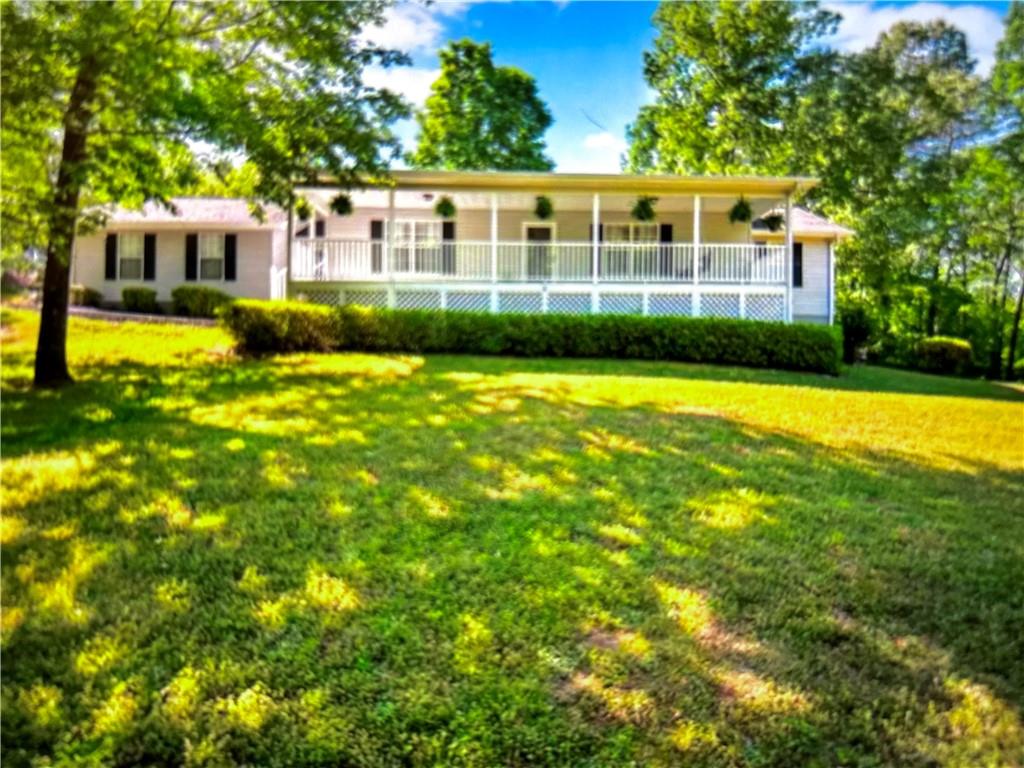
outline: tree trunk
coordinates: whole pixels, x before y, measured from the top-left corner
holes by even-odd
[[[1016,349],[1018,341],[1022,315],[1022,310],[1024,310],[1024,275],[1022,275],[1021,283],[1018,293],[1013,323],[1010,336],[1005,378],[1010,381],[1014,381],[1014,366],[1016,358]]]
[[[70,268],[82,179],[81,167],[86,155],[86,147],[97,84],[98,64],[94,55],[87,55],[82,59],[69,99],[63,122],[63,148],[54,191],[46,261],[42,291],[42,303],[39,334],[35,362],[34,382],[36,387],[53,388],[72,382],[67,366],[66,349]]]
[[[1002,356],[1005,307],[1009,292],[1009,275],[1011,270],[1009,262],[1012,243],[1008,241],[1006,247],[1003,259],[996,274],[996,280],[993,286],[993,321],[995,325],[986,378],[993,379],[999,379],[1002,368]],[[1001,279],[1003,284],[1001,293],[998,285]],[[1002,269],[1005,265],[1006,270],[1004,274]]]

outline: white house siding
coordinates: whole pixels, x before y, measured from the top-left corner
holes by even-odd
[[[792,293],[793,311],[794,321],[828,323],[828,261],[829,245],[827,241],[804,241],[798,237],[798,241],[803,242],[803,285],[799,288],[794,288]]]
[[[591,211],[578,210],[558,211],[547,221],[539,222],[531,211],[498,210],[498,240],[517,242],[523,240],[523,223],[553,223],[557,229],[556,240],[564,242],[590,241]],[[388,219],[388,209],[356,209],[352,215],[344,217],[331,216],[327,219],[325,231],[328,238],[363,240],[370,237],[370,221]],[[744,243],[749,241],[749,229],[747,224],[732,224],[725,213],[703,213],[701,219],[701,234],[703,242],[732,243]],[[490,239],[491,214],[489,210],[459,210],[455,217],[457,241],[486,241]],[[692,239],[693,212],[673,212],[658,216],[657,223],[670,223],[673,227],[673,241],[688,242]],[[396,209],[396,219],[439,220],[433,212],[420,209]],[[626,223],[631,221],[628,211],[606,211],[601,212],[601,223]]]
[[[182,285],[199,285],[214,288],[237,297],[270,298],[270,267],[273,259],[282,267],[286,259],[285,234],[272,229],[234,231],[237,236],[237,279],[233,281],[185,280],[185,232],[229,232],[233,230],[212,230],[208,228],[171,229],[147,228],[110,230],[156,233],[156,275],[153,281],[105,279],[105,233],[76,238],[71,281],[100,291],[107,302],[120,302],[123,288],[131,286],[147,287],[157,291],[157,301],[170,302],[172,289]]]

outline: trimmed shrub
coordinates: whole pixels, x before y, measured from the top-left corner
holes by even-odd
[[[69,304],[73,306],[84,306],[98,308],[102,307],[103,297],[101,292],[85,286],[76,284],[70,286],[69,293]]]
[[[226,293],[212,288],[200,286],[179,286],[171,292],[173,312],[177,316],[211,318],[216,316],[219,309],[235,300]]]
[[[122,290],[122,307],[125,311],[152,314],[157,314],[161,311],[157,301],[157,294],[155,290],[149,288],[139,287],[127,287]]]
[[[838,330],[825,326],[708,318],[502,314],[408,310],[386,310],[349,306],[334,309],[306,304],[247,301],[234,303],[222,313],[222,319],[242,349],[256,352],[336,349],[377,352],[456,353],[537,357],[592,357],[667,360],[765,367],[838,374],[841,345]]]
[[[923,339],[917,344],[915,366],[920,370],[928,372],[962,376],[970,373],[972,369],[972,350],[969,342],[960,338],[935,336]]]
[[[224,306],[219,315],[222,322],[235,339],[242,351],[253,353],[304,351],[328,351],[339,347],[340,331],[340,319],[336,311],[327,307],[299,302],[284,301],[237,300]]]

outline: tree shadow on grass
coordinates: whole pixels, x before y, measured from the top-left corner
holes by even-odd
[[[129,363],[85,371],[81,385],[58,394],[4,391],[4,757],[16,762],[42,756],[128,763],[241,762],[268,764],[451,765],[720,765],[1012,763],[1022,748],[1024,528],[1021,474],[979,461],[964,469],[939,469],[879,451],[841,451],[714,414],[683,414],[591,397],[582,401],[565,381],[510,381],[506,361],[327,356],[229,364],[150,366]]]

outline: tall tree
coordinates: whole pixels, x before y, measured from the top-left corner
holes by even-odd
[[[656,103],[642,107],[635,122],[627,129],[631,143],[628,160],[632,170],[683,173],[787,172],[801,169],[802,158],[794,152],[796,117],[805,92],[822,81],[835,56],[813,44],[834,30],[838,17],[812,3],[783,3],[743,0],[737,2],[662,3],[652,18],[657,34],[652,51],[644,53],[644,71],[647,82],[656,93]]]
[[[534,79],[518,68],[493,65],[491,45],[465,40],[451,42],[440,54],[441,74],[434,83],[424,109],[417,116],[420,131],[417,149],[408,158],[413,167],[456,170],[551,170],[555,165],[545,154],[544,134],[553,121],[550,112],[538,93]]]
[[[2,6],[2,69],[3,217],[27,243],[48,243],[35,374],[36,386],[57,386],[70,380],[66,357],[68,283],[72,243],[86,204],[164,199],[183,180],[191,142],[205,142],[225,152],[241,152],[260,170],[255,192],[261,198],[287,204],[294,183],[328,173],[348,184],[360,175],[385,172],[387,158],[397,155],[399,144],[388,125],[409,112],[397,95],[364,87],[360,72],[370,62],[388,66],[405,61],[403,55],[364,43],[363,27],[381,22],[384,3],[278,2],[259,0],[243,3],[185,3],[157,0],[141,3],[6,2]]]

